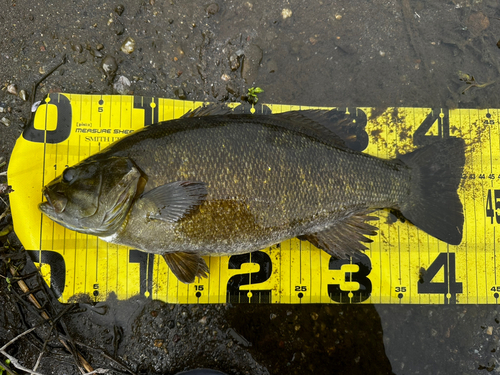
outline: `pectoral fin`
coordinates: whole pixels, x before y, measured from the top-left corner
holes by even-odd
[[[364,211],[355,213],[338,222],[331,227],[321,232],[306,234],[297,238],[308,241],[318,248],[337,258],[344,259],[356,255],[359,251],[368,249],[363,243],[369,243],[374,241],[364,236],[371,236],[376,234],[377,227],[367,223],[367,221],[378,220],[378,218],[373,216],[368,216],[371,212]]]
[[[193,283],[196,277],[200,277],[204,278],[208,277],[209,270],[203,258],[197,254],[194,253],[179,252],[175,253],[167,253],[162,255],[170,269],[181,282],[188,284]]]
[[[142,203],[147,207],[149,219],[164,220],[162,221],[176,222],[192,211],[202,203],[207,195],[207,191],[204,183],[200,182],[184,181],[177,181],[154,188],[141,196]]]

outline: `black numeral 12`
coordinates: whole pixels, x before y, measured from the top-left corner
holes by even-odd
[[[499,212],[500,208],[500,190],[493,190],[489,189],[487,194],[486,207],[486,216],[490,218],[491,218],[491,224],[493,224],[493,220],[495,217],[497,225],[498,224],[500,224],[500,216]],[[493,204],[494,201],[494,206]]]

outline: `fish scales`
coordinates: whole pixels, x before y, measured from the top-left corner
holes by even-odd
[[[148,247],[162,252],[169,247],[176,251],[196,250],[203,254],[216,253],[228,254],[255,250],[308,231],[320,231],[348,213],[367,208],[396,207],[409,188],[409,174],[407,169],[394,162],[374,158],[361,153],[334,147],[302,134],[281,128],[279,122],[268,117],[231,116],[230,122],[226,117],[211,116],[202,127],[198,126],[198,118],[178,120],[185,127],[172,134],[168,128],[175,129],[171,121],[128,137],[129,144],[119,151],[112,149],[100,156],[116,155],[130,158],[149,177],[146,191],[173,181],[183,180],[202,181],[206,183],[208,194],[198,213],[178,222],[173,233],[165,236],[163,225],[150,226],[142,231],[140,209],[133,206],[128,224],[120,240],[136,247],[140,237],[147,235],[155,239]]]

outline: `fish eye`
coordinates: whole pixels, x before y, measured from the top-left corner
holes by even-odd
[[[75,175],[75,170],[71,168],[66,168],[63,173],[62,175],[63,181],[68,183],[72,181],[74,179]]]

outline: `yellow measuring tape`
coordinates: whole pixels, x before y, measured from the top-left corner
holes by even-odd
[[[41,188],[68,167],[99,151],[117,139],[143,126],[178,117],[203,103],[147,97],[57,94],[50,94],[37,110],[34,121],[17,141],[9,164],[8,179],[14,190],[10,197],[15,230],[23,244],[40,268],[44,277],[63,303],[69,301],[77,294],[88,294],[96,301],[102,301],[112,293],[122,300],[138,294],[171,303],[320,303],[475,304],[479,303],[498,304],[500,291],[500,271],[497,279],[500,261],[496,256],[496,228],[500,226],[500,110],[405,108],[336,108],[340,119],[351,123],[366,136],[368,146],[362,151],[383,158],[393,158],[441,137],[463,137],[467,144],[466,163],[459,192],[464,207],[465,219],[463,241],[459,246],[450,246],[430,236],[407,223],[396,221],[389,212],[379,211],[379,230],[363,256],[353,260],[337,260],[306,242],[293,239],[261,251],[228,257],[204,257],[210,269],[209,277],[189,285],[181,284],[159,256],[107,243],[89,235],[80,234],[61,227],[40,213],[36,207],[43,200]],[[268,113],[313,108],[284,105],[259,105],[254,108],[236,103],[235,111]]]

